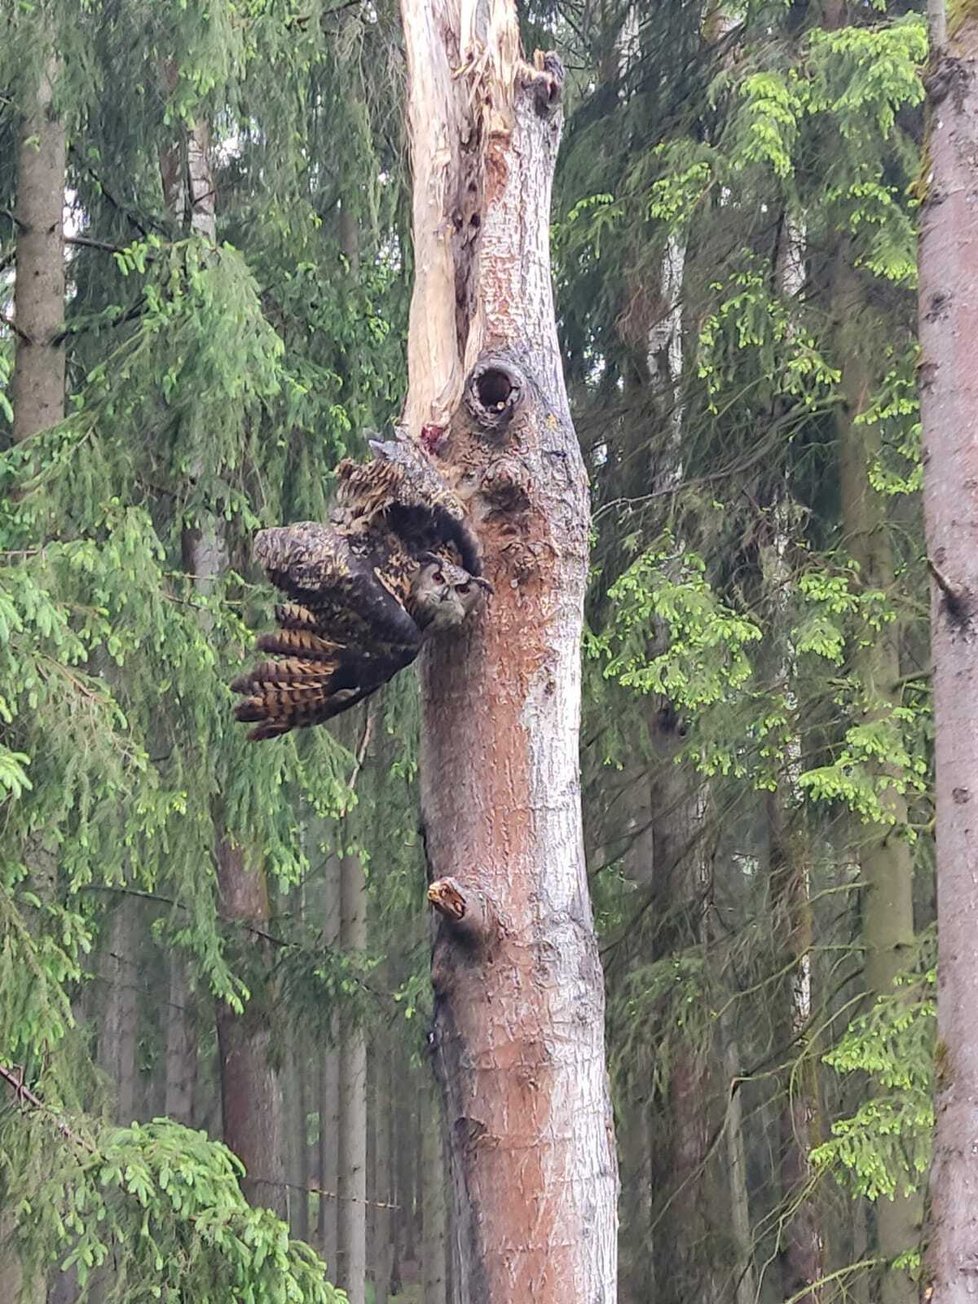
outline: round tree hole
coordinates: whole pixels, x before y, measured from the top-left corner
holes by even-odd
[[[474,387],[479,403],[490,413],[503,411],[508,404],[515,402],[519,395],[518,389],[514,384],[511,376],[501,369],[489,368],[476,378]]]

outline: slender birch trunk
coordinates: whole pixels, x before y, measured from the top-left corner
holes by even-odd
[[[824,1274],[824,1247],[818,1210],[812,1198],[813,1173],[808,1153],[815,1142],[816,1109],[818,1100],[816,1066],[806,1045],[812,1009],[812,973],[813,918],[810,897],[810,871],[807,848],[790,833],[781,791],[766,794],[769,853],[769,883],[774,926],[783,951],[791,963],[781,1003],[783,1015],[778,1031],[781,1044],[791,1047],[792,1068],[781,1087],[785,1097],[780,1105],[780,1165],[782,1209],[779,1239],[783,1296],[807,1304],[818,1304],[824,1294],[817,1284]]]
[[[818,1284],[825,1272],[825,1248],[821,1211],[816,1204],[810,1152],[817,1138],[818,1096],[817,1068],[808,1045],[812,1008],[813,911],[811,901],[811,858],[806,831],[791,831],[791,814],[799,808],[798,776],[801,770],[801,739],[796,733],[789,741],[776,790],[767,794],[764,806],[768,838],[768,879],[774,932],[779,953],[790,958],[790,968],[777,993],[778,1009],[776,1032],[780,1044],[788,1048],[789,1069],[782,1080],[779,1113],[779,1164],[782,1200],[779,1224],[779,1252],[783,1294],[804,1304],[817,1304],[824,1294]],[[789,209],[783,213],[776,256],[778,280],[782,294],[789,300],[799,297],[806,282],[807,229]],[[789,533],[783,503],[775,506],[776,531],[768,562],[781,620],[786,620]],[[789,638],[776,675],[790,684],[795,678],[795,651]],[[789,690],[789,703],[796,709],[793,690]]]
[[[931,1304],[970,1304],[974,1300],[978,1193],[978,856],[971,805],[978,800],[978,464],[978,374],[974,353],[978,328],[978,27],[972,6],[961,8],[943,43],[943,4],[932,15],[933,55],[927,83],[929,102],[924,203],[920,240],[919,323],[922,357],[919,373],[924,440],[926,541],[932,576],[932,638],[935,714],[938,935],[939,939],[937,1124],[930,1192],[929,1274]]]
[[[558,62],[540,56],[536,69],[521,62],[513,0],[403,0],[414,188],[415,281],[408,348],[410,385],[404,420],[415,438],[427,427],[444,471],[469,498],[496,596],[479,626],[432,646],[422,665],[423,721],[421,788],[433,904],[442,915],[433,957],[435,1062],[445,1098],[456,1220],[453,1279],[460,1304],[532,1299],[539,1304],[609,1304],[615,1298],[617,1173],[603,1047],[603,988],[584,867],[579,776],[580,650],[588,523],[586,478],[567,403],[556,336],[549,258],[550,189],[560,129]]]

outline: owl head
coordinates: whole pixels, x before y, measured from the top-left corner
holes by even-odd
[[[463,568],[432,553],[423,553],[420,558],[420,568],[412,583],[412,604],[414,618],[422,628],[433,631],[457,627],[473,612],[483,605],[486,595],[492,591],[491,586],[484,578],[474,576]]]

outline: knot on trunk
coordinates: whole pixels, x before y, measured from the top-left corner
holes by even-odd
[[[526,390],[525,378],[510,360],[497,355],[489,355],[479,360],[473,368],[466,382],[464,396],[466,406],[477,426],[484,434],[495,435],[505,432],[523,400]]]

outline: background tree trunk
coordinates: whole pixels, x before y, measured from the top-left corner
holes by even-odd
[[[65,252],[63,222],[65,194],[66,137],[63,125],[52,113],[55,62],[52,58],[39,75],[32,102],[19,125],[15,214],[16,244],[16,278],[14,289],[15,348],[11,395],[13,408],[12,437],[18,443],[64,420],[65,358],[62,336],[65,306]],[[25,1275],[16,1246],[12,1242],[14,1223],[0,1204],[0,1298],[40,1304],[46,1293],[42,1275]],[[36,853],[28,861],[34,886],[41,896],[55,891],[58,869],[57,856],[41,836],[36,839]]]
[[[137,1003],[139,972],[137,961],[139,928],[138,902],[130,896],[122,895],[113,912],[100,968],[105,985],[105,993],[99,1041],[99,1061],[115,1090],[115,1117],[121,1126],[129,1126],[137,1117]]]
[[[331,1274],[335,1279],[337,1254],[337,1218],[338,1162],[337,1145],[339,1130],[339,1049],[331,1044],[323,1052],[320,1065],[320,1085],[319,1184],[324,1193],[320,1197],[318,1224],[318,1244]],[[324,907],[323,922],[324,942],[327,947],[335,947],[339,944],[340,926],[340,857],[332,852],[326,859],[324,870]]]
[[[933,573],[932,633],[935,715],[938,911],[938,1068],[935,1148],[930,1187],[932,1224],[928,1242],[933,1304],[961,1304],[974,1298],[976,1222],[978,1203],[978,1041],[974,1034],[978,995],[978,862],[972,805],[978,798],[978,664],[975,622],[978,617],[978,377],[974,355],[978,329],[978,21],[967,7],[944,47],[936,43],[929,79],[930,117],[925,159],[929,160],[920,247],[919,320],[922,360],[919,370],[925,470],[924,506],[928,557]]]
[[[286,1217],[281,1093],[277,1075],[271,1064],[270,1049],[271,1035],[266,1016],[253,1000],[240,1015],[223,1002],[218,1005],[217,1022],[224,1142],[245,1164],[246,1174],[241,1186],[249,1202],[271,1208],[281,1217]],[[241,850],[222,840],[217,849],[218,876],[224,916],[237,923],[268,928],[269,902],[263,876],[245,867]]]
[[[52,84],[54,68],[52,63],[39,76],[35,106],[23,119],[19,137],[17,193],[15,215],[17,235],[15,304],[16,348],[12,387],[14,441],[19,441],[60,422],[64,418],[65,360],[63,341],[65,278],[63,216],[65,197],[65,168],[66,148],[64,127],[52,112]]]
[[[271,1037],[265,1013],[251,1006],[239,1015],[228,1004],[218,1003],[217,1024],[224,1142],[243,1160],[248,1172],[242,1186],[250,1202],[265,1205],[285,1217],[287,1209],[282,1104],[279,1078],[269,1059]],[[206,122],[199,121],[159,159],[163,193],[175,219],[186,223],[193,234],[212,243],[217,239],[216,194],[210,155],[210,134]],[[262,867],[247,867],[242,849],[234,844],[218,806],[214,813],[216,869],[223,916],[228,922],[243,926],[267,924],[270,911],[267,886]],[[210,511],[201,510],[194,526],[182,532],[183,563],[199,594],[210,595],[229,565],[224,523]],[[177,82],[175,65],[163,70],[164,84],[172,91]],[[202,472],[199,461],[190,471],[196,478]]]
[[[871,472],[881,453],[879,425],[855,422],[865,409],[874,385],[865,344],[885,328],[867,310],[867,296],[854,266],[846,241],[835,266],[834,310],[840,331],[843,391],[847,402],[835,414],[839,440],[842,523],[846,547],[860,568],[862,586],[889,594],[895,588],[895,558],[883,499],[871,483]],[[886,789],[880,801],[893,819],[893,824],[866,825],[853,817],[853,839],[864,884],[863,935],[865,946],[865,985],[870,1000],[894,994],[894,978],[910,961],[914,941],[913,866],[910,844],[905,835],[908,816],[906,797],[892,788]],[[887,715],[896,705],[900,678],[899,621],[881,627],[872,643],[854,647],[853,660],[858,680],[873,697],[869,707],[870,715]],[[923,1208],[921,1196],[901,1194],[875,1202],[877,1245],[880,1256],[889,1261],[919,1246]],[[912,1304],[918,1293],[908,1272],[884,1269],[880,1284],[882,1304]]]
[[[448,426],[444,468],[469,494],[496,597],[478,626],[432,646],[423,663],[422,806],[431,879],[462,896],[462,920],[441,923],[433,957],[436,1063],[445,1097],[456,1216],[454,1282],[460,1304],[532,1298],[540,1304],[584,1300],[609,1304],[615,1298],[617,1177],[603,1047],[604,999],[584,867],[579,783],[580,645],[588,527],[586,479],[566,400],[555,328],[549,257],[550,188],[559,135],[556,79],[521,63],[514,5],[500,0],[479,7],[440,0],[403,0],[414,188],[415,287],[411,310],[407,427],[416,438],[425,425]]]
[[[427,1079],[421,1098],[422,1174],[423,1262],[424,1304],[446,1304],[448,1297],[448,1281],[446,1171],[444,1152],[442,1111],[435,1093],[435,1084]]]
[[[169,998],[166,1012],[165,1079],[164,1111],[167,1116],[179,1122],[189,1125],[193,1123],[193,1099],[197,1068],[196,1040],[191,1034],[190,1015],[191,1001],[186,962],[181,955],[173,953],[170,958]]]
[[[366,1041],[363,1028],[352,1020],[345,1010],[340,1012],[337,1152],[338,1156],[337,1212],[338,1236],[336,1281],[346,1292],[352,1304],[364,1304],[366,1276],[366,1197],[367,1083]],[[342,856],[340,868],[341,888],[340,946],[345,954],[355,957],[365,950],[367,939],[367,902],[364,872],[358,856]]]
[[[824,1249],[818,1209],[813,1199],[813,1172],[808,1153],[817,1140],[816,1125],[818,1103],[816,1066],[807,1044],[812,1014],[812,961],[813,929],[808,852],[800,837],[791,833],[782,790],[767,793],[765,801],[768,827],[770,897],[779,953],[790,961],[787,974],[780,986],[780,1017],[777,1024],[778,1041],[789,1064],[780,1105],[780,1166],[782,1211],[779,1236],[783,1297],[800,1300],[800,1304],[817,1304],[822,1297],[818,1284],[824,1272]],[[790,774],[784,775],[783,786],[791,782]]]

